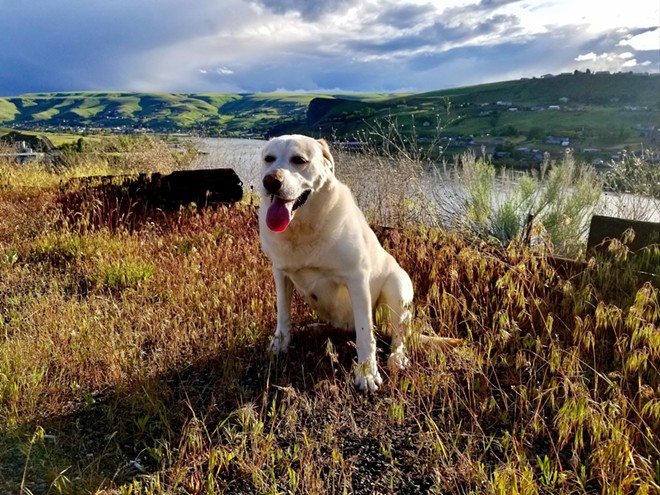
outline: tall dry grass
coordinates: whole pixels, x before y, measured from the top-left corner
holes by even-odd
[[[2,493],[402,493],[558,493],[657,493],[660,487],[660,371],[660,308],[656,281],[641,278],[622,247],[615,257],[560,266],[519,246],[497,247],[434,228],[411,227],[381,232],[382,242],[412,276],[416,290],[414,329],[465,338],[465,345],[448,353],[415,347],[411,368],[388,376],[380,392],[366,397],[352,387],[353,336],[327,329],[295,333],[288,357],[273,360],[265,351],[275,323],[275,304],[269,264],[259,249],[255,209],[244,205],[149,216],[128,228],[102,221],[74,222],[63,213],[59,189],[52,184],[35,188],[16,181],[0,190],[0,487]],[[297,331],[316,318],[296,296],[293,313]],[[379,341],[380,359],[387,355],[387,344]]]

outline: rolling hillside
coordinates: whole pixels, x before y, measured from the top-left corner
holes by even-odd
[[[383,121],[395,122],[399,133],[423,143],[442,136],[448,149],[455,145],[494,146],[497,142],[501,147],[554,145],[549,138],[570,143],[581,148],[613,149],[623,147],[658,146],[660,139],[660,75],[577,73],[464,87],[426,93],[389,95],[377,94],[188,94],[107,92],[43,93],[0,98],[0,125],[29,130],[88,130],[92,128],[128,133],[141,129],[163,132],[194,132],[207,135],[243,136],[265,136],[288,132],[304,132],[350,140],[361,137]]]
[[[592,74],[578,73],[552,77],[504,82],[397,97],[381,102],[336,101],[332,104],[312,102],[308,126],[313,129],[326,129],[341,124],[344,131],[353,132],[364,128],[366,122],[395,117],[400,128],[421,138],[434,136],[438,123],[442,128],[442,135],[450,137],[462,137],[490,135],[510,138],[525,137],[527,141],[545,138],[549,135],[564,137],[600,146],[625,144],[643,141],[649,143],[660,138],[657,129],[660,125],[660,75],[613,74]]]

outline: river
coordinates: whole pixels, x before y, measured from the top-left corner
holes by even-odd
[[[237,173],[243,182],[245,190],[255,190],[260,180],[260,152],[266,141],[253,139],[215,138],[196,138],[195,143],[198,149],[205,154],[199,156],[193,166],[197,168],[233,168]],[[629,194],[608,192],[604,194],[596,213],[606,215],[647,221],[660,222],[660,200]],[[461,186],[445,174],[429,173],[424,173],[420,182],[424,185],[421,189],[431,202],[437,202],[439,196],[451,196],[455,202],[459,201]],[[497,196],[503,198],[512,185],[501,183]],[[357,182],[361,178],[353,176],[353,180],[348,182],[354,189],[362,186]],[[338,174],[342,171],[341,164],[337,164]],[[367,178],[366,182],[375,183],[372,179]]]
[[[242,180],[245,189],[255,188],[260,180],[260,152],[265,143],[265,140],[224,138],[196,138],[194,142],[198,150],[205,154],[200,155],[192,165],[196,168],[233,168]]]

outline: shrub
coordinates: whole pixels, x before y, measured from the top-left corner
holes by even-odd
[[[607,201],[603,208],[603,214],[644,221],[658,221],[660,214],[660,168],[650,160],[654,157],[649,152],[638,156],[631,153],[625,153],[619,163],[613,163],[611,168],[605,176],[605,188],[608,192]]]
[[[494,166],[484,158],[477,158],[471,152],[461,156],[455,169],[445,176],[458,185],[454,188],[447,185],[443,188],[445,195],[435,194],[435,200],[440,204],[439,211],[444,211],[443,224],[488,240],[493,240],[505,245],[515,240],[522,240],[528,219],[534,219],[529,231],[536,233],[535,239],[553,243],[555,251],[565,254],[575,254],[584,243],[590,217],[598,205],[602,188],[600,180],[591,167],[578,165],[568,152],[560,163],[545,163],[538,176],[532,173],[518,174],[504,169],[498,174]]]

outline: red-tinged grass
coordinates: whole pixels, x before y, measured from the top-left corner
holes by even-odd
[[[641,280],[626,259],[624,247],[612,261],[594,261],[559,271],[549,259],[513,245],[506,249],[470,242],[457,234],[418,228],[381,232],[383,243],[410,273],[416,288],[415,330],[465,338],[465,345],[446,353],[415,347],[411,368],[393,375],[384,367],[385,385],[374,395],[360,394],[352,384],[351,366],[356,355],[351,335],[325,328],[307,334],[299,329],[316,319],[298,298],[294,301],[295,334],[290,355],[273,360],[265,351],[275,323],[275,298],[269,263],[260,251],[255,210],[243,204],[200,211],[185,208],[171,213],[143,210],[127,230],[110,218],[114,210],[89,198],[85,216],[65,216],[57,186],[13,186],[0,190],[0,432],[0,493],[344,493],[657,493],[660,483],[660,372],[660,314],[657,284]],[[379,360],[385,364],[388,344],[379,341]]]

